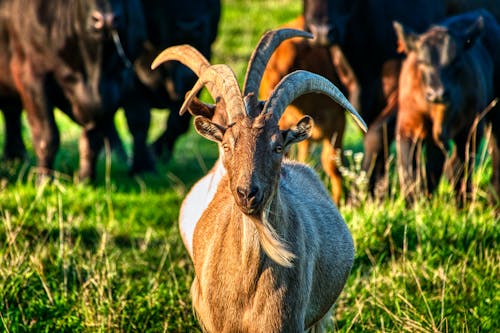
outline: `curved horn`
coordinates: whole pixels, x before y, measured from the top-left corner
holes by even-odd
[[[190,45],[185,44],[167,48],[158,55],[151,64],[151,69],[155,69],[164,62],[172,60],[178,61],[189,68],[199,77],[202,75],[205,70],[211,66],[210,62],[195,48]],[[208,83],[207,88],[210,93],[214,98],[218,95],[216,90],[212,86],[212,84]],[[188,109],[184,106],[179,112],[182,115]],[[193,96],[189,99],[192,100]],[[184,103],[184,105],[189,105]]]
[[[287,28],[285,29],[272,30],[265,33],[261,38],[258,44],[254,50],[248,63],[246,74],[243,87],[243,96],[245,96],[249,93],[253,92],[257,96],[264,71],[271,56],[275,50],[284,40],[295,37],[313,38],[314,36],[307,32],[300,30]]]
[[[303,70],[297,70],[284,77],[275,88],[263,108],[263,113],[272,113],[274,118],[278,121],[289,104],[302,95],[313,92],[325,94],[331,98],[348,111],[363,131],[367,132],[367,125],[358,113],[343,94],[335,85],[325,78],[319,75]]]
[[[151,69],[155,69],[161,64],[166,61],[175,60],[180,62],[191,69],[195,74],[199,77],[206,68],[210,67],[210,62],[197,50],[193,47],[189,45],[185,44],[186,45],[180,45],[167,48],[158,55],[154,60],[151,65]]]
[[[214,100],[221,98],[223,99],[226,105],[226,111],[228,115],[228,123],[231,123],[233,118],[238,114],[245,113],[245,108],[238,83],[235,75],[229,66],[222,64],[211,66],[205,69],[194,86],[192,90],[188,93],[180,110],[180,114],[184,113],[191,101],[202,88],[206,85],[210,85],[210,92]]]

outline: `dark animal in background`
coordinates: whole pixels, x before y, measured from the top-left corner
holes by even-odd
[[[24,146],[20,134],[20,123],[21,103],[27,114],[39,169],[43,173],[48,173],[52,168],[59,145],[59,133],[54,117],[54,107],[58,107],[84,128],[79,143],[80,155],[79,177],[83,179],[95,177],[96,158],[103,145],[104,134],[113,132],[113,118],[123,94],[129,87],[133,72],[126,62],[136,57],[146,36],[141,6],[138,0],[96,0],[92,1],[74,0],[54,0],[50,1],[34,0],[6,0],[1,3],[1,42],[4,47],[0,64],[3,75],[0,81],[0,104],[6,115],[7,137],[6,157],[17,157],[24,154]],[[119,48],[113,40],[121,40]]]
[[[473,11],[468,14],[461,17],[460,23],[467,25],[481,15],[484,23],[483,33],[481,37],[481,41],[490,54],[493,60],[494,69],[493,74],[493,86],[495,98],[500,98],[500,9],[500,4],[498,4],[497,11],[495,17],[488,12],[490,11],[482,10]],[[492,135],[489,146],[492,162],[492,175],[491,182],[494,192],[498,199],[500,196],[500,104],[498,103],[490,112],[486,114],[485,120],[491,127]]]
[[[339,46],[351,68],[358,83],[359,98],[357,102],[350,96],[351,102],[355,104],[370,128],[364,138],[365,157],[363,163],[363,169],[371,172],[370,187],[373,190],[378,180],[382,178],[385,171],[385,148],[393,139],[395,122],[398,78],[401,55],[397,54],[396,39],[392,26],[392,21],[397,20],[419,31],[424,31],[432,23],[444,17],[445,10],[444,3],[433,0],[396,1],[388,0],[355,0],[351,1],[339,0],[304,0],[304,12],[306,29],[318,35],[317,39],[329,44]]]
[[[191,88],[196,80],[196,75],[186,67],[178,63],[171,63],[163,65],[154,72],[150,67],[151,63],[161,50],[170,46],[182,44],[188,44],[194,46],[209,60],[211,56],[211,46],[216,37],[220,18],[221,6],[220,0],[186,0],[182,1],[172,0],[165,1],[155,0],[142,0],[146,20],[148,39],[139,58],[134,63],[134,68],[137,74],[134,88],[123,102],[125,112],[129,128],[135,140],[133,170],[137,171],[150,170],[154,167],[153,160],[145,146],[151,117],[150,112],[151,108],[167,109],[171,111],[168,118],[165,131],[153,142],[153,151],[158,156],[170,156],[177,138],[189,129],[190,119],[189,114],[179,115],[178,111],[182,103],[184,96]]]
[[[280,120],[280,128],[285,129],[292,127],[305,115],[311,116],[315,122],[310,139],[298,142],[298,160],[302,162],[306,161],[309,155],[310,141],[318,141],[322,143],[321,161],[323,169],[330,179],[333,200],[338,206],[342,195],[342,178],[337,164],[338,160],[342,155],[341,151],[346,119],[344,111],[341,106],[325,95],[311,93],[303,95],[289,105]],[[321,41],[312,41],[303,37],[284,40],[276,49],[272,57],[270,58],[263,76],[259,94],[262,99],[266,100],[283,77],[296,70],[303,69],[323,76],[338,86],[342,86],[337,71],[340,67],[339,63],[348,64],[337,58],[342,56],[338,49],[333,51],[329,48],[321,45]],[[305,30],[303,15],[281,27]],[[343,68],[340,73],[343,78],[349,77],[350,68]],[[349,85],[349,81],[344,79],[345,85]]]
[[[352,1],[336,0],[303,0],[306,30],[315,34],[317,40],[330,45],[338,45],[349,63],[359,86],[355,89],[347,87],[351,101],[358,109],[370,127],[364,139],[365,156],[362,169],[371,172],[370,186],[372,190],[385,173],[387,148],[393,140],[397,108],[398,80],[401,57],[397,52],[396,37],[392,29],[392,21],[396,20],[405,25],[410,26],[417,32],[423,32],[432,24],[444,19],[446,15],[461,13],[474,9],[487,8],[498,21],[500,17],[500,2],[493,0],[445,0],[441,1],[423,0],[398,1],[386,0],[356,0]],[[359,96],[359,102],[353,98],[351,91],[355,91],[355,96]]]
[[[449,163],[451,180],[462,179],[464,169],[470,172],[474,157],[467,160],[467,142],[476,117],[482,112],[493,99],[493,77],[494,67],[491,55],[482,43],[484,20],[481,16],[464,14],[446,20],[428,29],[425,33],[419,34],[411,32],[409,28],[398,23],[394,24],[401,46],[407,56],[402,66],[399,88],[399,108],[396,131],[400,181],[403,192],[413,199],[422,187],[430,193],[435,190],[443,171],[444,162],[450,149],[449,141],[454,140],[455,147]],[[420,170],[418,161],[422,152],[417,148],[422,143],[425,147],[425,170]],[[466,194],[468,182],[456,181],[456,190]],[[423,179],[427,182],[423,184],[418,180]]]

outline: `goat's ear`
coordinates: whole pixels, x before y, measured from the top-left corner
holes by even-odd
[[[199,134],[207,139],[218,143],[222,142],[223,136],[225,132],[225,128],[213,122],[207,118],[202,116],[196,116],[194,120],[194,126],[196,130]]]
[[[284,141],[284,146],[287,147],[294,143],[302,141],[307,139],[311,136],[312,132],[313,124],[314,124],[313,119],[309,116],[304,116],[297,124],[297,125],[293,127],[288,130],[283,131]]]
[[[417,35],[397,21],[393,21],[393,26],[397,36],[398,44],[397,49],[399,53],[408,53],[415,50],[416,46],[415,44],[417,39]]]
[[[484,20],[482,16],[480,16],[467,30],[464,36],[464,45],[465,49],[467,49],[474,45],[474,43],[481,35],[483,31],[484,25]]]
[[[194,116],[199,116],[197,115],[203,116],[207,118],[212,119],[215,111],[216,106],[215,105],[207,104],[203,102],[196,97],[195,96],[188,106],[188,111]]]

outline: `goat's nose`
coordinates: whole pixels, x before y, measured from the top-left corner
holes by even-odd
[[[256,202],[254,202],[258,194],[259,190],[257,186],[252,186],[249,188],[238,186],[236,190],[239,198],[241,202],[247,205],[251,205],[255,203]]]

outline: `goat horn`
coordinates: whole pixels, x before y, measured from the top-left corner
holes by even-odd
[[[205,70],[211,66],[210,62],[195,48],[190,45],[182,45],[174,46],[167,48],[163,51],[156,57],[151,65],[151,69],[155,69],[164,62],[172,60],[179,61],[184,65],[189,67],[199,78]],[[217,95],[216,91],[214,91],[211,83],[207,83],[207,88],[212,96]],[[187,109],[188,108],[181,108],[179,112],[182,116]]]
[[[209,88],[210,87],[209,91],[215,101],[219,98],[224,99],[228,116],[228,123],[231,123],[234,116],[245,112],[245,108],[238,83],[235,75],[229,66],[222,64],[217,65],[213,65],[205,69],[191,91],[186,96],[183,105],[181,106],[180,113],[184,113],[189,104],[196,95],[205,85]]]
[[[261,38],[258,44],[254,50],[248,63],[246,74],[243,87],[243,97],[252,92],[257,95],[264,71],[271,56],[275,50],[284,40],[295,37],[313,38],[314,36],[311,34],[302,30],[292,29],[284,29],[272,30],[265,33]]]
[[[348,111],[363,131],[367,132],[367,126],[362,118],[342,93],[335,85],[325,78],[319,75],[303,70],[297,70],[284,77],[275,88],[263,108],[263,113],[272,113],[274,118],[279,121],[287,106],[297,98],[305,94],[313,92],[325,94],[331,98]]]
[[[161,64],[166,61],[175,60],[180,62],[191,69],[195,74],[199,77],[206,68],[210,67],[209,61],[197,50],[193,47],[189,45],[185,44],[186,45],[180,45],[167,48],[158,55],[154,60],[151,65],[151,69],[155,69]]]

